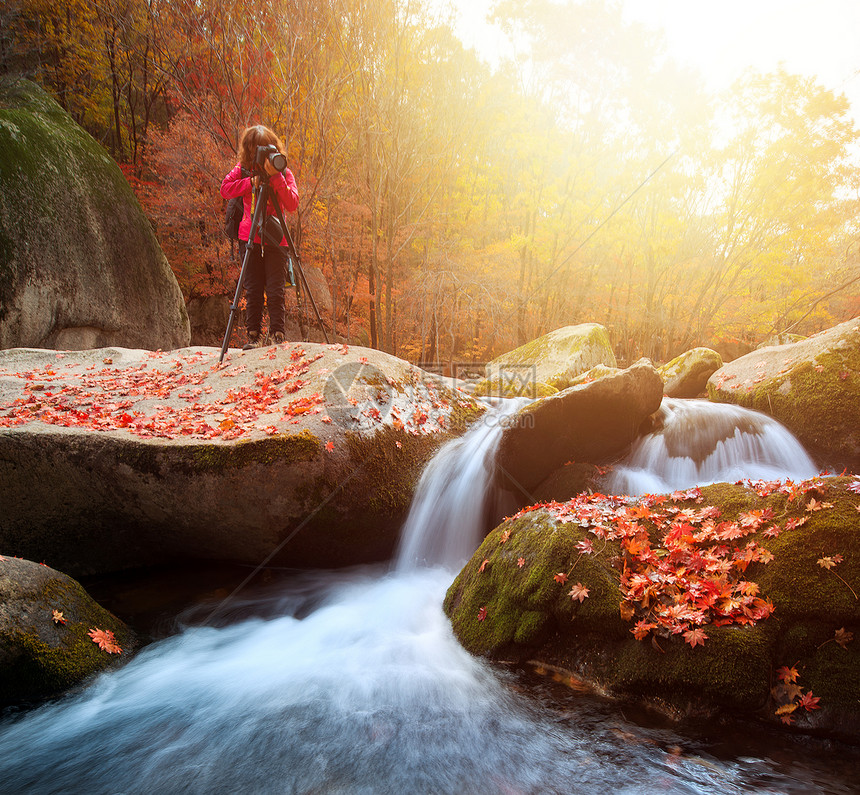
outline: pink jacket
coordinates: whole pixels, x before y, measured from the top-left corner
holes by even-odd
[[[241,196],[243,197],[244,214],[238,230],[239,240],[248,241],[252,219],[252,196],[251,177],[242,177],[241,165],[237,164],[224,178],[221,185],[220,192],[223,198],[230,199]],[[288,168],[283,171],[270,176],[270,184],[277,197],[283,213],[294,212],[298,206],[298,192],[294,176]],[[270,201],[265,211],[269,215],[275,215],[274,208]],[[287,245],[286,238],[283,238],[280,245]],[[259,243],[260,239],[258,234],[253,241]]]

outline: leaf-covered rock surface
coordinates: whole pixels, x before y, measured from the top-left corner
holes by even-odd
[[[614,696],[667,704],[686,713],[728,711],[809,728],[860,735],[860,641],[853,640],[860,626],[860,478],[842,476],[795,483],[784,481],[723,484],[636,499],[590,494],[565,502],[530,506],[492,531],[449,589],[444,605],[456,635],[470,652],[501,660],[538,660]]]
[[[56,695],[82,682],[100,671],[124,662],[139,645],[134,633],[121,621],[94,601],[77,581],[56,570],[32,561],[0,555],[0,705],[39,700]]]
[[[769,414],[788,428],[802,443],[809,453],[825,466],[860,471],[860,318],[855,318],[804,340],[789,344],[761,348],[724,365],[709,378],[707,388],[710,400],[733,403]]]
[[[327,567],[388,557],[424,464],[440,444],[482,413],[483,407],[465,393],[390,355],[368,349],[306,343],[230,352],[221,365],[215,348],[189,348],[167,353],[117,348],[70,353],[21,349],[0,352],[0,553],[44,561],[75,576],[186,559],[219,559],[258,563],[277,553],[290,565]]]

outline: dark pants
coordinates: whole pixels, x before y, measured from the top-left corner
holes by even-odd
[[[266,245],[262,252],[260,245],[253,245],[245,275],[244,286],[246,301],[246,327],[249,332],[261,332],[264,296],[269,314],[269,333],[273,334],[285,331],[285,251],[276,246]],[[244,256],[245,245],[240,243],[240,254]]]

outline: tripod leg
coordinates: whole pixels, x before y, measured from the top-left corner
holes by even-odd
[[[259,190],[255,211],[250,230],[248,243],[246,247],[242,265],[229,317],[228,322],[219,357],[219,364],[222,363],[233,331],[235,316],[241,297],[248,266],[256,234],[261,230],[265,204],[267,183],[263,182]]]
[[[277,215],[289,244],[289,247],[295,262],[295,269],[298,273],[300,282],[308,297],[316,317],[319,326],[323,334],[326,343],[330,343],[326,328],[325,328],[314,298],[309,286],[294,242],[288,227],[284,219],[281,208],[276,196],[273,191],[272,199]],[[297,285],[297,297],[298,295],[298,283]],[[304,330],[302,330],[303,336],[305,336]]]

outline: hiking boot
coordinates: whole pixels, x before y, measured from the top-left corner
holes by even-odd
[[[261,337],[260,332],[248,332],[248,342],[243,346],[243,350],[251,350],[255,348],[260,347],[261,343]]]
[[[274,333],[273,344],[280,345],[284,343],[285,337],[284,333],[279,331]]]

